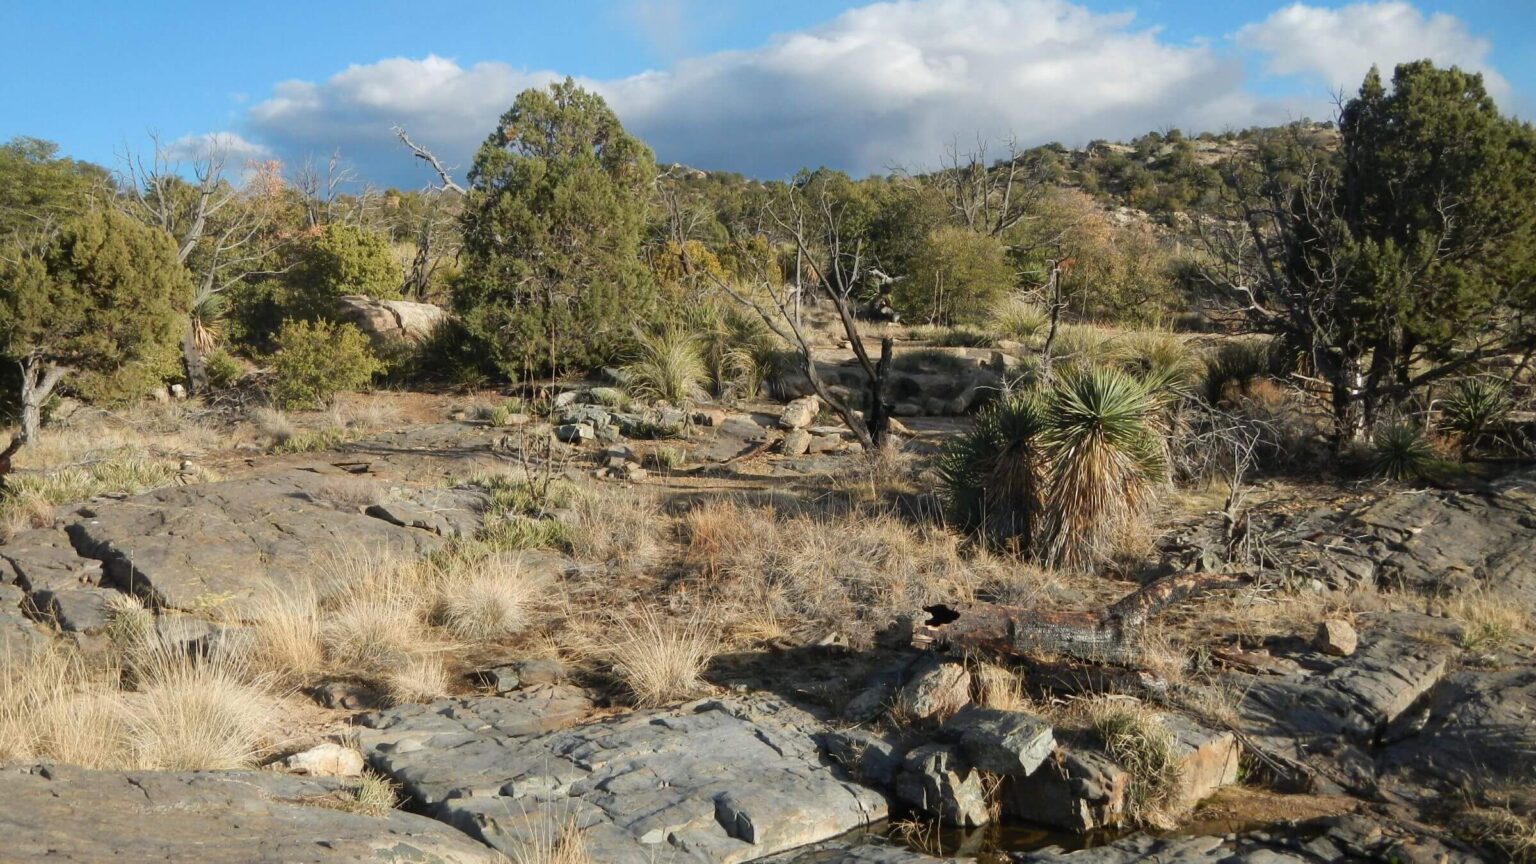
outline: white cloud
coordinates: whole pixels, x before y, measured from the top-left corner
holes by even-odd
[[[1234,37],[1241,47],[1267,55],[1265,67],[1271,74],[1311,76],[1330,88],[1354,92],[1373,63],[1379,66],[1387,79],[1397,63],[1428,58],[1440,65],[1457,65],[1466,70],[1483,72],[1489,93],[1500,99],[1511,91],[1507,81],[1489,66],[1490,42],[1472,35],[1460,20],[1443,12],[1426,16],[1409,3],[1396,0],[1363,2],[1332,9],[1297,3],[1276,11],[1263,21],[1245,26]]]
[[[820,26],[777,36],[759,49],[713,53],[626,78],[580,82],[601,92],[630,129],[650,143],[660,159],[772,177],[823,164],[860,174],[897,166],[930,166],[949,141],[1017,137],[1025,144],[1127,137],[1167,125],[1203,130],[1287,120],[1322,101],[1265,101],[1243,86],[1242,58],[1202,42],[1176,44],[1128,14],[1098,14],[1067,0],[893,0],[853,9]],[[322,82],[288,81],[246,113],[253,135],[290,160],[339,149],[370,179],[406,184],[426,182],[430,176],[393,141],[389,128],[398,122],[460,171],[519,91],[557,79],[557,72],[521,70],[497,61],[464,66],[453,60],[433,55],[352,66]],[[1236,34],[1237,46],[1266,53],[1273,73],[1311,73],[1331,82],[1358,81],[1372,60],[1387,64],[1412,55],[1484,69],[1488,46],[1446,15],[1424,17],[1404,3],[1384,2],[1326,10],[1294,5]],[[635,8],[665,20],[675,0],[655,0]]]
[[[248,140],[238,133],[229,131],[220,131],[197,135],[189,135],[179,138],[167,145],[165,152],[167,158],[174,162],[194,162],[217,156],[222,159],[229,170],[239,172],[249,162],[265,160],[273,157],[272,151],[266,146]]]

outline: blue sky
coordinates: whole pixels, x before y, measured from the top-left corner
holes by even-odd
[[[518,90],[568,73],[605,94],[627,124],[652,143],[661,159],[774,177],[804,164],[829,164],[859,173],[929,163],[954,139],[1082,140],[1126,136],[1167,125],[1216,129],[1326,114],[1331,89],[1356,85],[1365,66],[1422,56],[1483,70],[1505,109],[1529,117],[1536,102],[1536,0],[1375,0],[1357,3],[1164,0],[905,0],[891,3],[628,0],[461,2],[271,2],[263,5],[172,2],[0,0],[0,26],[8,47],[0,57],[0,139],[26,134],[58,141],[66,154],[110,165],[124,148],[143,148],[151,130],[189,155],[214,140],[240,158],[277,158],[289,164],[338,149],[364,176],[382,183],[417,185],[427,180],[388,137],[397,122],[461,167]]]

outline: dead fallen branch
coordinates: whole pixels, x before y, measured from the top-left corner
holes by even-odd
[[[1244,579],[1223,574],[1187,573],[1159,579],[1124,597],[1101,612],[1050,612],[986,603],[925,607],[931,618],[914,630],[912,645],[921,648],[941,647],[1002,656],[1066,656],[1089,662],[1135,665],[1142,659],[1141,633],[1148,619],[1161,610],[1190,597],[1215,590],[1228,590],[1243,584]]]

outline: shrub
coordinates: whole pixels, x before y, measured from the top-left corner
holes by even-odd
[[[398,803],[398,794],[394,785],[389,779],[369,771],[365,771],[351,791],[355,810],[366,815],[379,816],[387,815]]]
[[[242,670],[231,663],[187,656],[168,646],[157,646],[135,666],[139,692],[133,697],[128,722],[140,767],[153,770],[186,771],[234,769],[251,767],[274,726],[273,708],[265,691],[243,680]]]
[[[435,654],[420,653],[410,655],[403,661],[392,666],[384,674],[385,687],[392,702],[396,704],[404,704],[433,701],[448,695],[449,689],[448,672],[443,658]]]
[[[235,384],[244,374],[245,370],[243,364],[231,354],[223,350],[218,350],[204,358],[204,366],[210,385],[217,390],[227,389]]]
[[[522,573],[516,560],[503,555],[489,554],[476,556],[452,556],[440,568],[444,576],[440,585],[439,613],[444,624],[457,636],[477,640],[499,639],[517,633],[527,626],[530,609],[540,596],[543,586],[537,577]]]
[[[1180,393],[1188,392],[1200,373],[1200,363],[1186,341],[1171,333],[1156,331],[1136,331],[1123,335],[1112,343],[1109,350],[1111,355],[1121,367],[1154,385],[1157,389]]]
[[[990,308],[1015,285],[1014,269],[1007,259],[1006,248],[997,238],[963,228],[945,226],[931,232],[916,255],[910,277],[895,284],[892,294],[893,305],[908,318],[938,324],[977,323],[984,321]]]
[[[1457,383],[1451,395],[1444,400],[1442,422],[1444,427],[1460,435],[1466,447],[1474,446],[1486,432],[1496,428],[1507,419],[1514,406],[1507,384],[1494,378],[1478,377],[1465,379]]]
[[[320,233],[297,247],[297,261],[287,277],[290,294],[284,311],[287,316],[308,320],[329,319],[337,315],[336,300],[343,295],[363,295],[378,299],[398,299],[403,278],[402,270],[392,253],[386,236],[354,226],[333,223],[324,227]]]
[[[1000,338],[1029,344],[1038,338],[1043,338],[1049,326],[1050,320],[1048,311],[1040,306],[1016,295],[1010,295],[992,309],[991,330]]]
[[[621,376],[627,391],[640,398],[662,400],[678,405],[705,396],[704,384],[710,379],[698,339],[692,334],[673,327],[655,333],[638,335],[635,357],[621,368]]]
[[[1060,565],[1082,567],[1107,559],[1144,514],[1154,486],[1166,479],[1168,469],[1158,396],[1147,383],[1118,369],[1096,368],[1061,375],[1050,392],[1011,394],[983,413],[972,430],[946,447],[939,462],[940,483],[952,518],[963,530],[979,532],[991,544]]]
[[[1439,462],[1433,447],[1420,427],[1410,422],[1398,421],[1386,425],[1378,429],[1373,436],[1369,455],[1371,471],[1376,475],[1396,480],[1423,479]]]
[[[1098,699],[1089,708],[1090,721],[1095,732],[1101,739],[1108,755],[1127,772],[1129,779],[1126,791],[1127,814],[1133,821],[1158,827],[1170,827],[1170,809],[1175,805],[1182,786],[1183,768],[1175,748],[1173,736],[1154,713],[1137,705]]]
[[[1279,341],[1259,338],[1249,338],[1222,343],[1205,361],[1205,371],[1200,390],[1205,401],[1212,406],[1218,406],[1246,393],[1252,382],[1278,374],[1283,366]]]
[[[276,339],[277,349],[272,358],[275,376],[271,391],[274,401],[282,408],[319,408],[329,403],[337,392],[364,388],[381,369],[366,336],[354,326],[347,324],[336,325],[326,322],[287,321]]]

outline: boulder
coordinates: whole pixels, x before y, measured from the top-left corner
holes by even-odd
[[[580,444],[596,440],[596,432],[593,426],[585,423],[572,423],[556,426],[553,433],[559,441],[570,444]]]
[[[793,430],[802,429],[811,425],[820,411],[820,400],[815,394],[796,399],[787,404],[781,412],[777,422],[780,427],[787,430]]]
[[[591,860],[619,864],[672,860],[744,862],[829,839],[887,817],[888,805],[882,794],[847,781],[823,760],[817,737],[826,731],[811,715],[772,698],[708,700],[674,709],[640,711],[574,727],[583,697],[568,687],[522,689],[513,697],[448,700],[423,706],[407,706],[365,717],[358,735],[371,764],[397,781],[425,811],[508,855],[552,825],[571,823],[580,826]]]
[[[230,864],[250,862],[375,862],[418,861],[439,864],[490,864],[500,856],[461,833],[424,816],[393,810],[375,816],[345,810],[349,794],[343,782],[328,778],[291,776],[268,771],[198,772],[105,772],[60,765],[0,769],[0,793],[7,805],[0,809],[0,836],[5,836],[3,858],[14,861],[93,862],[111,860]]]
[[[1333,656],[1345,657],[1354,653],[1358,644],[1358,636],[1352,624],[1342,619],[1326,619],[1319,624],[1313,642],[1315,649]]]
[[[897,795],[903,801],[925,814],[951,825],[965,827],[987,824],[990,820],[989,809],[980,776],[955,748],[939,744],[929,744],[914,749],[906,755],[896,786]]]
[[[451,317],[444,309],[433,305],[402,300],[377,300],[359,295],[345,295],[338,298],[338,317],[345,322],[352,323],[365,333],[376,339],[387,341],[406,341],[416,343],[424,342],[436,327]]]
[[[971,676],[964,666],[958,663],[930,663],[919,667],[900,691],[898,699],[903,711],[911,716],[924,719],[954,713],[969,703]]]
[[[788,456],[801,456],[807,453],[812,443],[813,437],[810,433],[802,429],[790,429],[780,443],[781,454]]]
[[[1034,715],[971,704],[961,709],[944,723],[941,731],[946,737],[957,741],[968,762],[978,769],[1002,775],[1029,776],[1049,756],[1056,744],[1050,724]]]

